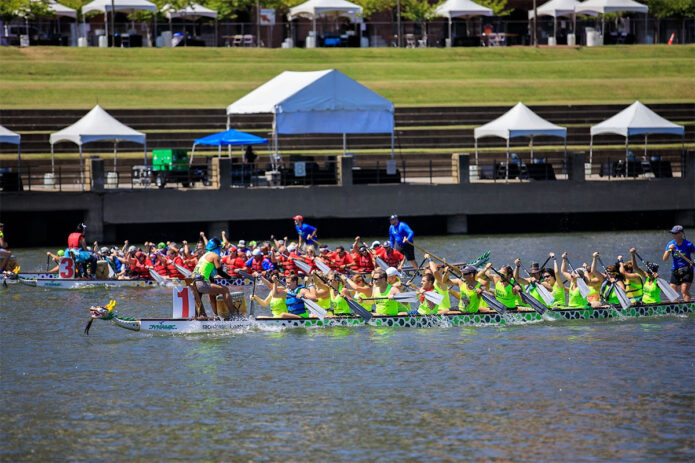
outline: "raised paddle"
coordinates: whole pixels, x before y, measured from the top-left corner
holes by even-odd
[[[153,269],[152,268],[148,269],[150,274],[152,277],[157,283],[158,284],[163,286],[167,284],[168,280],[162,276],[157,272]]]
[[[695,264],[689,259],[684,255],[676,249],[674,248],[675,249],[671,250],[671,253],[681,258],[689,264],[689,266],[694,267],[695,267]]]
[[[577,286],[581,295],[586,299],[590,293],[590,289],[587,284],[584,280],[575,269],[571,263],[568,257],[566,257],[567,262],[572,272],[577,274],[577,280],[576,278]]]
[[[510,281],[493,267],[490,267],[497,275],[509,284],[513,286],[517,286],[520,292],[521,299],[533,309],[541,315],[542,315],[546,312],[547,308],[536,299],[532,296],[523,290],[523,288],[518,282],[514,281],[514,284]]]
[[[657,277],[657,284],[666,297],[672,302],[674,302],[680,298],[680,294],[671,287],[666,281],[659,277]],[[644,261],[640,255],[636,251],[635,253],[646,268],[648,273],[652,275],[655,273],[652,269],[652,264]]]
[[[322,280],[323,282],[337,293],[345,300],[349,307],[352,312],[366,321],[369,321],[373,316],[371,312],[362,306],[358,303],[352,298],[341,295],[339,290],[330,284],[331,283],[319,274],[315,274],[318,278]]]
[[[626,294],[623,288],[618,285],[616,281],[611,284],[611,291],[614,291],[621,307],[621,308],[625,310],[629,308],[631,304],[629,299]],[[599,262],[608,276],[608,272],[600,256],[596,256]],[[607,293],[610,294],[610,291]]]
[[[249,311],[250,315],[254,315],[254,305],[255,299],[254,299],[256,287],[257,278],[256,278],[249,274],[243,271],[239,270],[237,273],[243,277],[252,281],[252,294],[250,300],[250,304]]]
[[[192,276],[192,271],[191,271],[184,267],[178,264],[175,264],[175,266],[179,272],[180,273],[186,278],[188,278]]]
[[[529,281],[529,287],[536,288],[539,294],[545,303],[545,304],[550,305],[554,302],[554,298],[547,289],[541,284],[534,281]],[[521,266],[528,275],[532,277],[530,273],[522,263]]]

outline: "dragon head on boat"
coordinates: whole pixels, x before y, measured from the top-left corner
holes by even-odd
[[[90,314],[90,318],[84,331],[85,335],[89,335],[89,330],[94,319],[110,320],[114,318],[116,314],[114,311],[116,304],[116,300],[111,300],[109,303],[102,307],[100,306],[92,306],[89,308]]]

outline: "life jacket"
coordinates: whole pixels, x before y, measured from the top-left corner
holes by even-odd
[[[246,270],[246,262],[243,258],[239,257],[235,257],[227,260],[226,262],[227,272],[231,276],[237,278],[241,276],[235,270],[242,269]]]
[[[247,265],[250,261],[250,268],[254,271],[260,273],[264,271],[265,270],[263,266],[264,262],[266,262],[266,258],[264,256],[262,259],[258,260],[254,258],[250,259],[251,260],[247,262]]]
[[[346,266],[352,263],[352,259],[349,253],[345,252],[342,257],[336,252],[334,252],[332,258],[330,265],[333,269],[337,270],[344,265]],[[344,272],[346,270],[338,270]]]
[[[298,285],[294,290],[287,289],[286,296],[286,302],[287,308],[289,313],[296,315],[301,315],[306,313],[306,308],[304,302],[298,297],[298,293],[306,287],[302,285]]]
[[[393,249],[392,252],[388,253],[384,251],[380,256],[385,263],[391,267],[397,267],[400,263],[404,256],[399,252]]]
[[[153,268],[158,274],[162,275],[162,276],[166,274],[167,270],[165,262],[162,258],[155,258],[154,263],[154,268]]]
[[[283,275],[289,275],[293,273],[296,274],[298,270],[293,260],[292,254],[288,255],[290,256],[282,255],[279,256],[279,263],[283,270]]]
[[[166,267],[166,275],[171,278],[182,279],[185,277],[180,273],[176,267],[176,264],[183,266],[183,261],[180,256],[176,256],[173,260],[168,261]]]
[[[136,258],[134,263],[130,267],[133,274],[139,278],[146,279],[151,279],[151,275],[149,273],[147,266],[152,266],[152,263],[150,259],[146,257],[142,263]]]
[[[370,256],[368,255],[364,255],[360,254],[355,260],[356,267],[356,271],[361,272],[371,272],[374,268],[374,266]]]
[[[184,261],[183,266],[189,270],[192,271],[194,270],[197,264],[198,260],[196,257],[192,257]]]
[[[83,236],[84,236],[82,232],[72,232],[68,237],[68,248],[71,249],[79,249],[81,248],[80,241]]]

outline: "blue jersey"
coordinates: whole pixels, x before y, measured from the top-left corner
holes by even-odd
[[[408,240],[409,242],[413,242],[414,234],[412,230],[405,222],[399,221],[398,225],[391,225],[389,228],[389,236],[390,242],[393,247],[404,244],[404,238]]]
[[[695,253],[695,245],[684,238],[680,246],[676,244],[676,240],[672,240],[667,244],[666,249],[668,251],[671,244],[673,244],[678,252],[683,255],[687,258],[692,261],[691,253]],[[687,267],[690,265],[682,258],[676,255],[672,255],[673,259],[671,270],[675,270],[682,267]]]
[[[312,233],[316,232],[316,228],[312,226],[302,222],[302,225],[295,225],[295,227],[299,237],[300,237],[308,244],[318,244],[313,239],[309,239],[309,237]]]

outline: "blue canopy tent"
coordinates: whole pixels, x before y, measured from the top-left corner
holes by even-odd
[[[225,146],[242,145],[240,146],[260,144],[267,144],[269,140],[247,133],[230,129],[222,132],[217,133],[195,140],[193,146],[189,164],[192,164],[193,158],[195,151],[196,145],[201,145],[218,146],[218,157],[221,157],[221,147]]]

